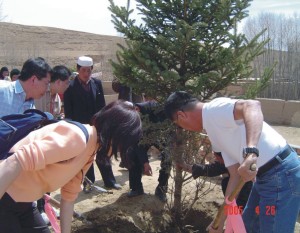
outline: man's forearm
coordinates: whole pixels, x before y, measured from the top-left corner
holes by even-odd
[[[199,178],[197,177],[202,176],[213,177],[218,176],[228,172],[224,164],[217,162],[210,164],[204,164],[206,165],[200,164],[194,164],[192,167],[192,175],[194,179]]]

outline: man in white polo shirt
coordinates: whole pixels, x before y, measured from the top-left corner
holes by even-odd
[[[253,186],[248,202],[243,213],[243,218],[247,232],[278,233],[293,233],[295,225],[300,209],[300,161],[296,153],[287,143],[285,139],[266,123],[263,120],[263,115],[261,109],[260,102],[253,100],[243,100],[224,98],[217,98],[208,103],[201,102],[186,92],[182,91],[171,93],[165,104],[166,116],[183,129],[200,132],[204,129],[207,133],[212,144],[212,150],[217,151],[222,153],[225,164],[230,174],[230,179],[227,187],[225,196],[228,197],[238,183],[241,176],[244,182],[256,179]],[[209,233],[218,232],[222,232],[224,224],[226,218],[223,213],[218,229],[209,228]]]

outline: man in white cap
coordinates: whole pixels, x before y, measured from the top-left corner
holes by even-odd
[[[105,106],[105,102],[103,89],[102,85],[101,80],[91,77],[92,72],[93,68],[93,59],[89,57],[85,56],[80,56],[77,61],[77,69],[78,75],[71,81],[70,85],[64,94],[64,107],[65,117],[84,124],[89,124],[93,115]],[[112,171],[110,161],[97,161],[97,164],[101,173],[103,181],[106,187],[111,188],[120,189],[121,187],[116,181]],[[95,178],[94,169],[93,164],[86,175],[94,184]],[[84,192],[90,192],[91,188],[88,184],[84,183]]]

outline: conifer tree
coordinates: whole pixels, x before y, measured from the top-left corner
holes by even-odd
[[[131,87],[138,93],[145,93],[149,96],[155,97],[162,100],[175,90],[185,90],[198,96],[200,100],[205,100],[231,83],[241,79],[250,77],[253,70],[251,64],[254,58],[262,53],[266,41],[258,42],[259,34],[250,41],[246,40],[245,35],[237,32],[237,23],[247,16],[247,8],[252,0],[136,0],[142,23],[137,25],[136,20],[131,17],[134,10],[130,10],[130,0],[126,7],[120,7],[114,4],[114,0],[110,0],[110,9],[116,30],[124,35],[127,45],[121,47],[117,61],[112,63],[114,74],[121,82]]]
[[[237,32],[237,23],[247,16],[247,8],[252,0],[135,0],[143,23],[139,24],[132,17],[133,10],[131,9],[129,0],[126,7],[120,7],[110,0],[110,10],[112,14],[112,20],[117,31],[123,35],[127,45],[119,45],[121,49],[117,55],[117,61],[112,61],[114,75],[124,84],[133,88],[134,92],[139,94],[143,93],[159,101],[163,102],[168,95],[177,90],[184,90],[196,96],[202,101],[209,99],[215,93],[232,83],[250,77],[253,70],[251,64],[254,58],[262,54],[267,41],[258,42],[259,34],[249,42],[243,34]],[[174,179],[175,183],[173,210],[175,223],[181,225],[185,208],[182,205],[182,189],[184,177],[181,171],[176,170]],[[190,145],[195,135],[180,133],[181,138],[175,142],[178,146],[175,151],[169,151],[176,162],[186,156],[188,161],[192,161],[191,157],[198,152],[198,146],[192,153],[190,148],[182,148],[182,145],[186,145],[187,137]],[[155,133],[153,141],[159,137],[167,138],[168,130],[161,130],[161,134]],[[256,84],[249,95],[255,94],[255,90],[263,85]],[[262,80],[268,79],[271,74],[268,70]],[[199,196],[195,195],[190,208]],[[143,122],[143,127],[156,127],[149,126]]]

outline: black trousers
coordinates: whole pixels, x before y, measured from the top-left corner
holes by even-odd
[[[136,158],[131,158],[133,159],[132,161],[133,165],[128,169],[129,173],[129,183],[130,189],[134,191],[143,190],[142,177],[144,168],[139,159],[135,157]]]
[[[102,178],[103,181],[105,186],[108,187],[113,187],[116,182],[115,176],[114,176],[112,168],[110,161],[105,162],[101,162],[97,160],[96,159],[96,163],[100,171]],[[95,181],[95,177],[94,179],[93,183]]]
[[[129,171],[129,182],[130,188],[134,191],[139,190],[143,190],[142,178],[144,166],[144,165],[138,157],[142,155],[137,153],[135,154],[131,158],[133,165],[128,169]],[[158,181],[158,186],[160,186],[163,190],[167,190],[168,182],[169,176],[170,178],[171,165],[171,161],[169,156],[163,152],[161,154],[161,160]]]
[[[97,154],[97,158],[104,158],[102,159],[96,159],[96,163],[99,170],[101,174],[103,182],[106,187],[112,187],[116,184],[116,180],[114,176],[110,160],[110,158],[106,157],[108,156],[100,153],[104,153],[102,151],[98,151]],[[94,164],[92,164],[88,171],[87,170],[86,176],[93,184],[95,181],[95,175],[94,168]],[[85,181],[83,184],[85,185]]]
[[[159,174],[158,180],[159,184],[158,185],[166,190],[168,185],[168,180],[170,176],[171,166],[172,168],[171,160],[170,156],[163,151],[161,154],[161,160]]]
[[[3,233],[51,233],[48,227],[45,223],[40,214],[38,210],[33,204],[32,202],[15,202],[6,192],[0,200],[0,232]]]

